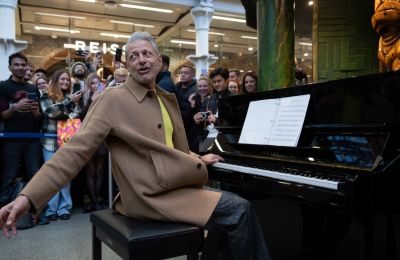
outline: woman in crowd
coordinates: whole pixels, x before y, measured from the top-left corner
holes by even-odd
[[[189,102],[191,106],[191,111],[193,115],[193,123],[189,132],[188,138],[190,150],[194,152],[199,152],[199,142],[205,138],[207,134],[207,126],[215,122],[216,121],[215,114],[217,110],[217,106],[215,100],[210,97],[213,91],[212,85],[207,77],[200,77],[197,83],[197,91],[189,97]]]
[[[35,83],[34,81],[36,87],[38,88],[41,95],[41,96],[45,93],[46,93],[48,88],[48,84],[46,79],[42,77],[38,77],[37,79],[36,77]]]
[[[242,85],[241,94],[246,94],[253,93],[257,91],[257,75],[253,72],[250,71],[246,73],[243,78]]]
[[[81,90],[71,94],[71,78],[69,72],[66,70],[62,69],[55,72],[52,77],[47,93],[44,93],[40,99],[40,103],[43,113],[43,119],[42,132],[50,134],[57,134],[57,120],[65,120],[69,118],[79,118],[81,110],[79,105],[82,94]],[[53,221],[59,218],[62,220],[68,220],[70,217],[70,212],[72,208],[72,201],[70,193],[70,185],[68,184],[51,198],[44,212],[46,218]],[[43,156],[45,161],[49,160],[54,154],[58,147],[56,138],[44,138],[42,141],[42,146]]]
[[[107,159],[107,149],[103,143],[98,149],[86,166],[86,187],[89,194],[89,201],[84,208],[84,212],[86,213],[101,209],[103,208],[99,202],[99,194],[102,187],[105,168],[106,163]],[[83,96],[83,101],[82,118],[83,120],[92,102],[92,101],[96,99],[103,89],[100,76],[96,73],[92,73],[88,75],[85,84],[85,92]]]
[[[229,80],[228,83],[228,88],[232,95],[238,95],[240,92],[240,83],[236,80]]]

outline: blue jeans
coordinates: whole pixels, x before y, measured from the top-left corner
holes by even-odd
[[[40,153],[41,145],[39,139],[21,139],[19,140],[8,140],[3,142],[1,148],[1,161],[4,167],[3,170],[1,183],[0,190],[0,194],[10,186],[11,186],[17,177],[19,163],[23,162],[26,170],[26,177],[29,181],[33,176],[40,168]]]
[[[70,214],[70,212],[72,208],[72,199],[70,193],[70,183],[69,183],[65,186],[50,199],[44,213],[46,217],[50,215],[56,214],[60,216],[64,214]],[[43,155],[44,161],[48,161],[53,156],[55,152],[52,152],[47,150],[43,148],[42,151],[43,151]]]

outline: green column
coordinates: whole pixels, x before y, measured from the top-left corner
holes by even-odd
[[[257,20],[258,42],[258,82],[257,86],[258,90],[268,90],[290,86],[294,84],[294,0],[257,0]]]

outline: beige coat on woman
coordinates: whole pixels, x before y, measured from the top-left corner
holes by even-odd
[[[53,194],[73,178],[89,160],[100,144],[104,141],[112,155],[112,171],[120,191],[114,203],[116,210],[123,214],[134,218],[164,220],[191,223],[200,226],[205,226],[221,195],[219,192],[205,190],[201,187],[208,179],[206,166],[201,160],[189,152],[183,124],[175,96],[157,87],[156,92],[164,104],[169,114],[174,128],[173,136],[174,150],[166,146],[163,121],[159,102],[153,90],[149,90],[136,82],[129,76],[126,83],[120,87],[108,89],[94,101],[78,133],[63,148],[59,149],[50,161],[46,162],[21,193],[27,196],[36,210],[42,209]]]

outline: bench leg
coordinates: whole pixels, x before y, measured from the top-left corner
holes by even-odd
[[[101,240],[96,237],[96,227],[93,223],[92,226],[92,260],[101,260],[102,256],[102,249]]]

